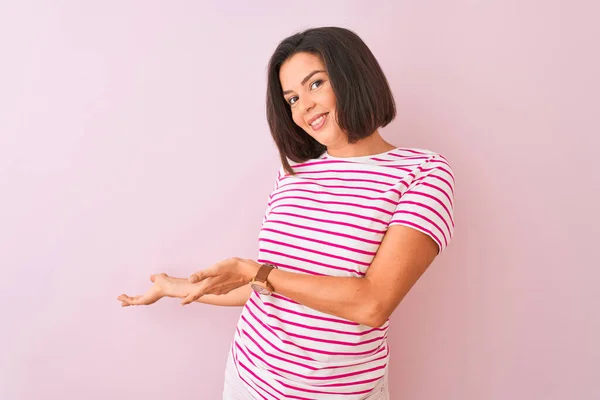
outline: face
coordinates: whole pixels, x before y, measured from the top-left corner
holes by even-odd
[[[324,64],[318,55],[302,52],[294,55],[284,62],[281,67],[279,76],[283,92],[282,94],[292,112],[293,121],[306,132],[320,143],[328,147],[342,146],[347,143],[347,136],[339,127],[336,121],[336,99]]]

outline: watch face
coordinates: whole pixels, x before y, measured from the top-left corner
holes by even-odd
[[[262,295],[270,295],[271,293],[268,289],[260,284],[256,283],[251,283],[251,288],[258,293]]]

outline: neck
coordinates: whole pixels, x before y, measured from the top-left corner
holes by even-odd
[[[341,158],[367,156],[386,152],[396,148],[393,145],[385,141],[381,136],[377,130],[371,135],[355,143],[347,143],[337,146],[327,146],[327,152],[330,156]]]

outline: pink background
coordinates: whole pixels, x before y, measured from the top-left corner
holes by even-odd
[[[136,294],[148,288],[148,274],[161,270],[181,277],[229,256],[255,257],[257,232],[279,161],[264,116],[266,62],[279,40],[301,29],[334,24],[354,29],[372,49],[387,74],[398,102],[399,118],[382,133],[395,145],[435,149],[450,158],[457,176],[456,238],[392,316],[391,398],[417,400],[600,399],[598,266],[600,184],[597,149],[600,144],[598,28],[594,28],[600,8],[594,1],[402,1],[398,2],[362,1],[243,2],[147,1],[39,1],[1,2],[0,7],[0,309],[0,400],[74,399],[219,399],[226,356],[239,310],[196,305],[183,308],[170,299],[149,308],[121,309],[115,299],[121,292]]]

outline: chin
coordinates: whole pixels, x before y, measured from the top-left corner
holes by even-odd
[[[339,141],[345,140],[346,136],[344,133],[340,132],[333,131],[329,129],[325,129],[322,131],[315,132],[311,130],[307,131],[305,128],[305,132],[322,145],[327,147],[335,144],[341,142]]]
[[[319,142],[321,144],[327,147],[338,145],[343,142],[343,143],[347,143],[346,135],[342,134],[337,134],[335,135],[325,135],[313,136],[313,138]]]

